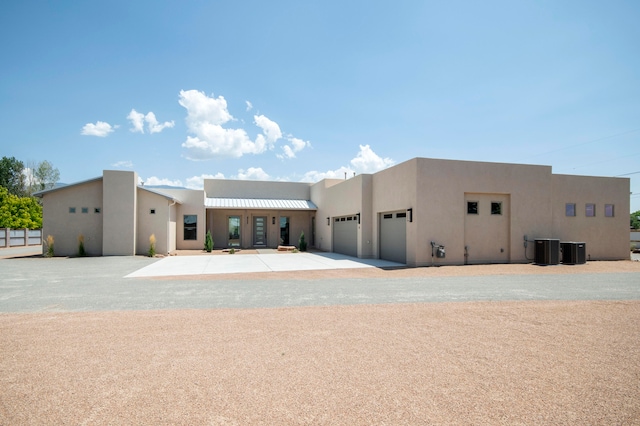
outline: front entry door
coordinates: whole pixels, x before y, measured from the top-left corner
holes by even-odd
[[[266,216],[254,216],[253,221],[253,246],[266,246],[267,241],[266,240],[267,233],[266,224],[267,220]]]

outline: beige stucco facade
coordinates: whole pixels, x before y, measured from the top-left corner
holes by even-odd
[[[308,245],[320,250],[341,252],[364,258],[384,258],[415,266],[487,263],[524,263],[534,260],[534,239],[541,238],[585,242],[588,259],[628,259],[629,179],[564,175],[554,175],[550,166],[495,163],[416,158],[373,174],[362,174],[344,180],[328,179],[315,183],[242,181],[205,179],[203,190],[173,189],[148,189],[137,185],[137,176],[134,172],[105,171],[102,178],[40,193],[44,207],[44,235],[55,235],[57,255],[71,255],[77,252],[77,233],[83,233],[88,253],[98,255],[126,255],[147,253],[149,235],[155,234],[158,254],[184,249],[203,249],[206,231],[211,231],[216,248],[276,247],[283,244],[296,245],[303,231]],[[83,206],[91,212],[80,213]],[[75,205],[76,213],[68,212]]]

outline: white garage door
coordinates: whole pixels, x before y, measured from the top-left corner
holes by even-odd
[[[333,219],[333,251],[339,253],[355,257],[357,257],[357,216],[348,216],[344,217],[337,217]]]
[[[381,213],[379,217],[380,223],[380,258],[386,260],[406,264],[406,211],[391,213]]]

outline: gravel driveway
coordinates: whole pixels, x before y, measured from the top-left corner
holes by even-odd
[[[583,265],[542,268],[533,265],[377,270],[324,271],[323,275],[297,276],[293,273],[241,276],[157,279],[123,279],[125,275],[149,260],[130,258],[118,266],[113,260],[31,259],[0,261],[3,277],[0,288],[0,384],[0,424],[183,424],[187,425],[308,424],[317,425],[404,424],[640,424],[640,262],[593,262]]]

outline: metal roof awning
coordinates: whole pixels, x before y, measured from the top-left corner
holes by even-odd
[[[317,210],[317,206],[309,200],[274,199],[256,199],[234,198],[205,198],[205,207],[215,209],[268,209],[291,210]]]

